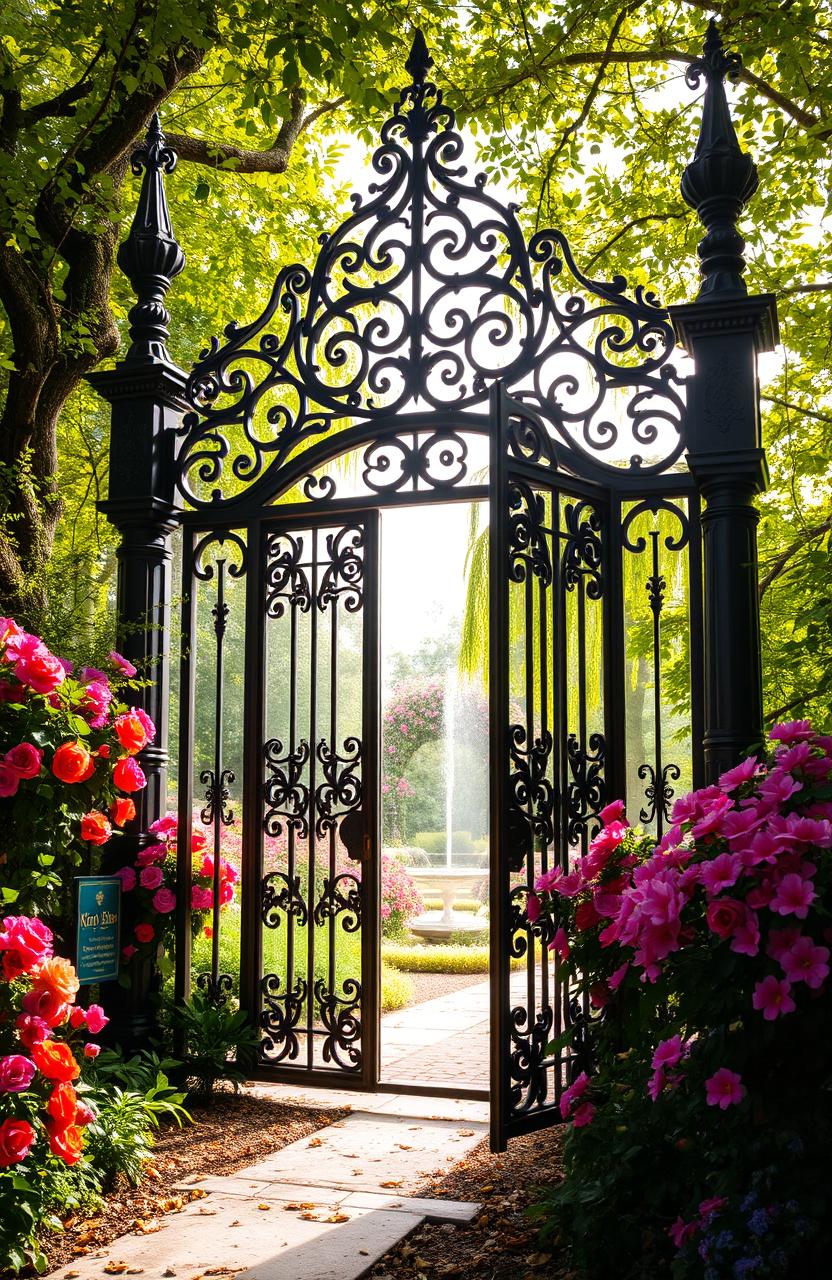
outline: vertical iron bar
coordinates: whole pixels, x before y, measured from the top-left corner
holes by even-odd
[[[221,883],[220,870],[223,806],[223,779],[224,639],[228,609],[224,596],[225,574],[225,559],[220,557],[217,561],[217,593],[214,611],[214,624],[216,640],[214,752],[214,800],[212,809],[213,825],[213,885],[211,989],[215,997],[218,993],[220,954],[220,887]]]
[[[338,662],[338,607],[340,597],[334,592],[331,603],[330,638],[330,747],[334,757],[338,751],[337,726]],[[328,991],[334,998],[336,991],[336,968],[335,957],[336,919],[335,910],[330,910],[328,918]],[[336,868],[336,825],[334,821],[329,832],[329,874],[330,892],[335,884]],[[333,548],[336,535],[333,531],[326,541],[331,558],[334,554]]]
[[[314,912],[316,904],[316,768],[317,734],[318,615],[319,605],[318,556],[318,529],[315,525],[310,531],[311,553],[311,611],[309,719],[310,765],[308,859],[307,880],[308,896],[307,951],[307,1005],[306,1018],[307,1040],[307,1068],[311,1070],[314,1064],[314,1041],[315,931]]]
[[[245,650],[243,704],[243,769],[242,786],[243,804],[240,981],[240,1004],[253,1025],[260,1026],[262,961],[261,903],[263,866],[263,761],[265,682],[265,647],[266,625],[264,578],[265,545],[262,524],[256,519],[247,529],[247,560],[245,618]]]
[[[290,627],[289,704],[289,760],[292,761],[297,747],[297,682],[298,660],[298,611],[294,604],[290,603],[289,611]],[[287,921],[286,982],[285,990],[288,994],[294,989],[295,951],[295,912],[289,909]],[[289,882],[290,902],[293,895],[296,863],[296,830],[294,818],[288,820],[288,856],[287,877]]]
[[[687,500],[689,527],[689,595],[688,602],[690,625],[689,635],[690,653],[691,730],[692,772],[693,789],[699,789],[705,785],[705,766],[703,745],[704,733],[704,678],[703,579],[701,532],[701,504],[698,493],[691,493]]]
[[[529,554],[526,564],[524,587],[524,639],[526,746],[530,785],[528,789],[527,811],[530,839],[527,860],[527,884],[533,888],[535,876],[536,843],[534,787],[530,784],[533,774],[536,719],[535,714],[535,628],[533,555]],[[535,939],[528,925],[528,947],[526,955],[527,1009],[526,1029],[531,1033],[535,1018],[536,1000],[535,959]],[[536,507],[539,496],[536,490],[530,487],[530,507],[528,513],[529,524],[533,526],[537,523]],[[530,552],[535,550],[532,542]]]
[[[621,539],[622,505],[620,494],[612,492],[609,496],[602,536],[602,567],[604,588],[602,610],[604,666],[603,679],[605,756],[604,763],[605,798],[609,800],[619,798],[627,800],[626,720],[626,672],[623,582],[623,551]]]
[[[661,714],[661,682],[662,678],[660,617],[662,609],[662,595],[659,568],[659,530],[650,530],[652,546],[652,581],[648,584],[650,605],[653,618],[654,706],[655,813],[657,826],[657,838],[661,839],[663,832],[664,808],[664,789]]]
[[[196,590],[194,574],[194,535],[188,530],[183,528],[180,621],[180,680],[179,684],[178,783],[176,944],[174,987],[175,1002],[178,1007],[189,999],[191,988],[191,894],[192,872],[191,828],[193,781],[193,731],[195,711],[195,656]],[[175,1051],[178,1056],[182,1054],[181,1030],[177,1022]]]

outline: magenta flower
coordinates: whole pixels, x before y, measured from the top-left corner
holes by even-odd
[[[602,824],[606,825],[612,822],[618,822],[627,825],[625,815],[625,806],[623,800],[619,799],[611,802],[601,809],[598,816]]]
[[[167,914],[174,910],[176,905],[176,894],[168,888],[164,887],[157,890],[152,899],[152,904],[155,910],[161,914]]]
[[[539,919],[541,912],[541,907],[540,900],[534,892],[530,892],[527,897],[526,908],[526,916],[530,923],[534,923]]]
[[[769,975],[756,984],[752,998],[753,1007],[757,1010],[762,1012],[765,1019],[771,1021],[784,1014],[793,1012],[796,1006],[791,994],[792,989],[788,980],[782,980],[773,975]]]
[[[729,792],[749,781],[755,776],[759,767],[758,762],[755,757],[749,757],[738,765],[722,774],[719,778],[718,786],[725,792]]]
[[[699,1213],[702,1218],[709,1218],[724,1208],[727,1203],[727,1198],[718,1196],[701,1201],[699,1207]]]
[[[818,989],[829,975],[830,968],[829,964],[830,952],[828,948],[815,944],[811,938],[802,934],[780,957],[780,963],[787,979],[792,983],[802,981],[812,989]]]
[[[164,861],[168,851],[166,844],[160,843],[151,845],[147,846],[138,853],[136,860],[136,865],[140,867],[146,867],[155,862]]]
[[[574,1082],[561,1094],[559,1105],[562,1119],[566,1120],[570,1114],[573,1104],[579,1100],[589,1087],[589,1078],[586,1072],[581,1072]]]
[[[97,1035],[102,1031],[109,1021],[101,1005],[95,1004],[90,1004],[85,1012],[85,1021],[88,1029],[92,1034]]]
[[[129,679],[137,674],[137,668],[127,659],[115,650],[109,653],[109,659],[118,670]]]
[[[124,866],[114,873],[122,880],[122,891],[128,892],[134,889],[137,882],[137,877],[134,868],[130,866]]]
[[[654,1052],[651,1063],[653,1069],[673,1067],[677,1065],[689,1051],[689,1043],[682,1040],[681,1035],[677,1034],[659,1043]]]
[[[139,876],[139,882],[142,888],[150,890],[155,890],[162,884],[163,878],[163,872],[161,867],[157,864],[153,864],[148,866],[143,867]]]
[[[743,861],[739,854],[731,853],[722,853],[711,861],[700,864],[700,879],[708,895],[712,897],[735,884],[743,869]]]
[[[809,907],[817,895],[810,881],[805,879],[797,873],[791,873],[784,876],[777,888],[776,894],[771,903],[771,911],[781,915],[794,915],[799,919],[805,919],[808,913]]]
[[[163,839],[167,839],[176,834],[178,826],[178,820],[173,814],[168,814],[153,822],[150,826],[149,830],[154,833],[161,835]]]
[[[720,793],[718,797],[710,803],[702,817],[692,825],[691,831],[694,838],[698,839],[720,829],[723,820],[728,811],[732,808],[732,802],[729,796]]]
[[[36,1073],[35,1064],[29,1059],[17,1053],[0,1058],[0,1093],[16,1093],[25,1091],[29,1086]]]
[[[811,723],[808,719],[777,723],[769,732],[770,739],[786,744],[799,742],[813,737],[813,731]]]
[[[782,958],[802,935],[798,927],[782,929],[773,929],[769,932],[766,954],[776,961],[781,962]]]
[[[668,1229],[668,1233],[677,1249],[681,1249],[684,1243],[695,1234],[698,1228],[696,1222],[685,1223],[679,1216],[674,1223]]]
[[[574,1128],[578,1128],[587,1126],[593,1121],[595,1114],[595,1106],[589,1101],[585,1101],[578,1106],[573,1114],[572,1123]]]
[[[623,981],[630,967],[629,962],[625,962],[615,970],[608,980],[608,985],[612,991],[616,991]]]
[[[210,909],[213,905],[213,891],[209,888],[202,888],[197,885],[193,885],[192,892],[191,905],[193,910],[203,910]]]
[[[706,1101],[708,1106],[718,1106],[725,1111],[729,1106],[740,1103],[744,1096],[746,1091],[739,1074],[723,1067],[715,1072],[706,1082]]]

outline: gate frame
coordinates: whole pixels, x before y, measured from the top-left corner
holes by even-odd
[[[725,97],[724,80],[739,70],[738,56],[726,54],[712,19],[701,57],[690,65],[686,78],[693,87],[706,80],[702,124],[696,152],[682,179],[682,195],[698,214],[707,232],[698,249],[703,283],[696,301],[666,308],[678,341],[694,359],[685,419],[688,472],[702,501],[704,649],[703,683],[703,728],[704,780],[712,780],[761,739],[763,722],[757,570],[755,497],[766,485],[765,459],[761,446],[757,356],[773,348],[779,336],[773,295],[748,296],[744,280],[743,242],[735,224],[757,185],[756,166],[739,148]],[[109,496],[100,507],[122,536],[118,554],[119,647],[137,667],[157,677],[142,693],[142,704],[158,726],[158,740],[139,755],[149,783],[139,798],[138,815],[109,857],[122,862],[154,839],[147,829],[163,810],[167,764],[171,537],[178,524],[205,523],[209,511],[184,512],[177,501],[175,446],[181,415],[193,407],[184,373],[172,363],[166,349],[168,317],[163,298],[185,261],[172,232],[162,178],[176,164],[154,115],[145,143],[133,154],[133,172],[144,174],[134,225],[117,258],[138,296],[130,315],[131,349],[113,370],[92,373],[88,380],[112,406]],[[152,974],[134,963],[126,1001],[112,990],[119,1036],[127,1048],[146,1040],[150,1025],[147,997]],[[415,82],[405,93],[421,111],[430,60],[418,35],[408,65]],[[183,968],[190,949],[187,912],[180,912],[177,929],[178,968]],[[189,851],[179,864],[179,898],[189,901]],[[625,480],[610,487],[611,509],[617,510],[630,485]],[[354,438],[370,441],[379,428],[370,420]],[[257,636],[247,640],[249,658],[259,655]],[[245,739],[253,741],[253,720],[249,711]],[[246,523],[240,508],[232,514],[237,528]],[[339,452],[352,443],[345,431]],[[177,975],[177,991],[181,997],[186,987]],[[254,957],[240,958],[249,972]],[[315,507],[303,504],[307,520]],[[472,490],[453,495],[464,501]]]

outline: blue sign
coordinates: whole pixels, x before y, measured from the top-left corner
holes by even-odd
[[[77,897],[76,970],[81,985],[118,980],[120,966],[121,878],[114,876],[76,877]]]

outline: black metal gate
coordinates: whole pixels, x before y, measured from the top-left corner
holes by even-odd
[[[134,162],[145,170],[138,217],[119,258],[137,289],[128,359],[96,383],[114,402],[110,499],[104,508],[121,529],[120,598],[123,621],[139,623],[124,650],[138,660],[158,659],[160,676],[145,703],[160,725],[160,742],[143,754],[150,782],[134,841],[141,847],[165,804],[167,688],[164,652],[172,530],[182,530],[179,710],[179,871],[176,991],[185,1000],[191,984],[193,790],[204,787],[203,823],[214,877],[211,961],[197,981],[214,1000],[228,1000],[235,976],[224,971],[221,851],[243,806],[239,999],[261,1032],[259,1070],[273,1077],[379,1086],[379,511],[398,504],[489,501],[491,1056],[492,1143],[557,1120],[559,1093],[590,1056],[593,1009],[563,983],[547,938],[521,914],[527,891],[540,874],[585,852],[607,799],[626,797],[630,814],[661,834],[676,791],[714,776],[755,738],[761,722],[754,496],[764,483],[754,359],[777,335],[771,299],[745,297],[732,165],[744,174],[743,198],[754,190],[728,116],[722,79],[735,65],[713,33],[691,75],[707,79],[702,137],[682,188],[709,230],[700,248],[704,281],[698,301],[667,310],[645,288],[583,275],[560,231],[541,231],[527,241],[515,211],[467,175],[453,115],[427,76],[432,62],[418,34],[406,66],[412,77],[382,130],[369,194],[323,244],[314,264],[283,267],[262,316],[204,350],[187,382],[167,357],[164,293],[183,261],[170,226],[161,177],[175,163],[156,120]],[[681,338],[697,365],[680,372],[670,361]],[[353,947],[347,969],[335,965],[336,948]],[[143,979],[133,981],[137,1019]]]

